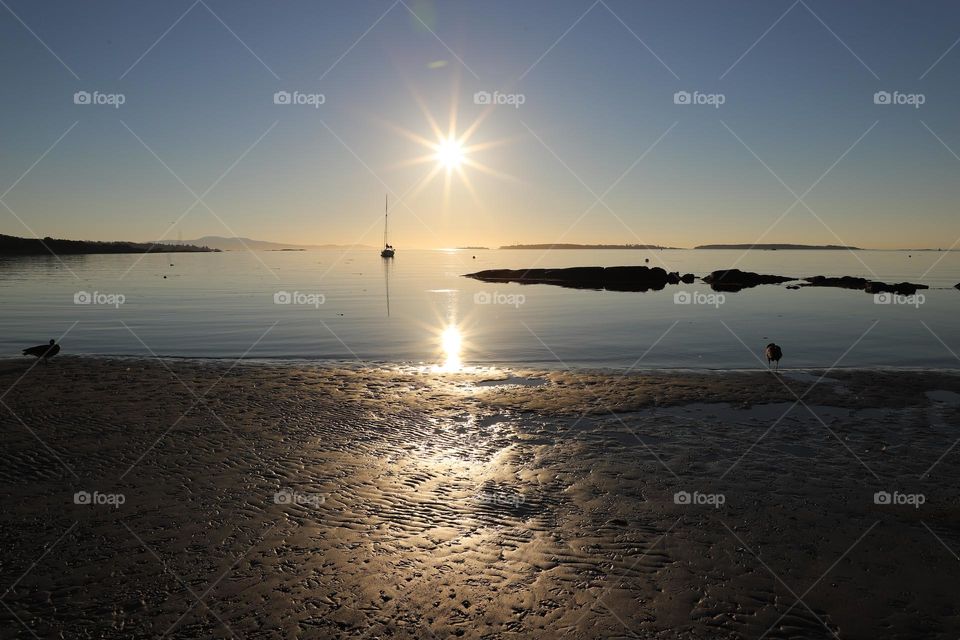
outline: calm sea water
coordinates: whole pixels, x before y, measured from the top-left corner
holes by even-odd
[[[16,355],[20,349],[67,333],[62,342],[65,354],[157,355],[184,357],[352,360],[409,364],[455,362],[458,356],[464,364],[636,368],[754,368],[765,344],[775,340],[785,351],[784,367],[916,367],[955,368],[960,366],[960,292],[952,287],[960,281],[960,253],[919,252],[771,251],[563,251],[505,250],[401,251],[393,261],[383,261],[374,250],[336,251],[80,256],[63,258],[64,264],[51,257],[0,259],[0,354]],[[763,286],[716,298],[703,282],[644,293],[573,290],[544,285],[490,284],[462,277],[463,273],[490,268],[642,265],[647,258],[651,265],[700,275],[736,264],[740,269],[801,277],[815,275],[855,275],[895,282],[907,280],[932,286],[911,304],[877,304],[872,295],[849,290]],[[689,293],[690,305],[675,301],[677,292]]]

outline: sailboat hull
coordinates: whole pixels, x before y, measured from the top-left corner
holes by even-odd
[[[395,253],[395,250],[391,248],[392,249],[383,249],[380,254],[382,258],[393,258]]]

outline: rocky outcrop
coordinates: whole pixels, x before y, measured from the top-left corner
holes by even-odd
[[[851,276],[835,277],[815,276],[805,279],[806,283],[804,286],[827,287],[833,287],[860,290],[873,294],[880,293],[892,293],[900,295],[913,295],[919,290],[930,288],[925,285],[906,282],[891,284]]]
[[[661,290],[668,284],[678,284],[681,280],[679,273],[669,273],[660,267],[630,266],[616,267],[579,267],[550,269],[544,268],[522,269],[497,269],[481,271],[466,276],[487,282],[514,282],[522,284],[550,284],[569,288],[588,289],[603,289],[615,291],[638,291]]]
[[[712,289],[716,291],[734,292],[764,284],[779,284],[795,280],[797,278],[783,276],[759,274],[752,272],[745,272],[738,269],[717,270],[704,277],[703,281],[711,285]]]

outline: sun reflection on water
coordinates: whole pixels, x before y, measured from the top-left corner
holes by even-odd
[[[444,357],[444,361],[442,365],[438,367],[440,371],[447,372],[458,372],[462,370],[463,366],[461,356],[462,342],[462,337],[460,329],[454,324],[449,324],[442,332],[440,336],[440,342]]]

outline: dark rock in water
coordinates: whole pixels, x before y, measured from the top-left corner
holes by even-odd
[[[779,284],[795,280],[797,278],[782,276],[761,274],[750,272],[744,272],[737,269],[715,271],[702,279],[709,284],[713,290],[718,291],[734,292],[764,284]]]
[[[799,290],[801,286],[797,285],[788,285],[787,284],[786,289],[791,290]]]
[[[891,284],[851,276],[835,277],[815,276],[804,279],[809,283],[804,286],[834,287],[861,290],[871,294],[884,293],[892,293],[900,295],[914,295],[918,290],[930,288],[925,285],[906,282]]]
[[[687,284],[692,284],[695,280],[695,275],[691,273],[686,273],[681,278],[681,282]],[[960,288],[960,285],[957,286]]]
[[[893,284],[888,284],[880,282],[872,281],[867,284],[865,291],[868,293],[894,293],[900,295],[914,295],[918,290],[930,288],[928,286],[914,283],[904,282]]]
[[[955,284],[955,288],[960,289],[960,284],[959,282],[956,286]]]
[[[869,281],[864,278],[860,278],[848,276],[838,277],[827,277],[820,275],[804,279],[808,284],[804,286],[832,287],[864,290]]]
[[[486,282],[516,282],[522,284],[548,284],[571,288],[619,291],[638,291],[661,290],[668,284],[676,284],[681,281],[678,273],[668,273],[660,267],[630,266],[612,267],[535,268],[529,269],[492,269],[465,275]]]

